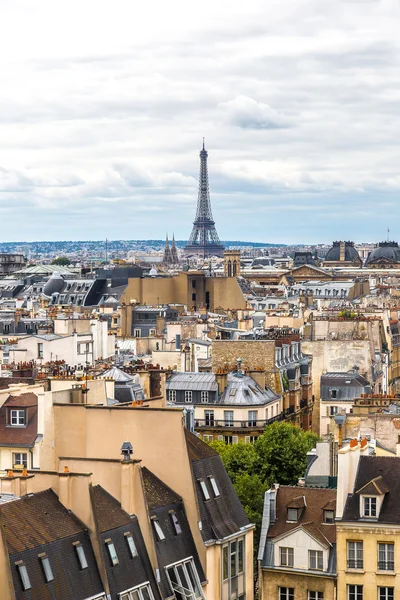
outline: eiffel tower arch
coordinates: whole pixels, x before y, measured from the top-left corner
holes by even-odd
[[[208,153],[205,149],[203,138],[203,147],[200,153],[200,169],[198,197],[196,215],[191,235],[187,244],[184,249],[185,253],[204,257],[213,256],[223,256],[224,248],[219,239],[215,226],[212,214],[209,189],[208,172],[208,168],[207,163]]]

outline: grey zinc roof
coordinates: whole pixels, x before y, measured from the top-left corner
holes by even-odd
[[[111,378],[116,382],[130,382],[134,380],[134,377],[123,371],[117,367],[116,368],[115,366],[110,369],[104,372],[103,372],[102,376],[104,377]]]
[[[363,376],[361,374],[349,372],[328,372],[328,373],[321,375],[321,384],[326,385],[337,385],[344,386],[349,385],[353,386],[355,385],[361,387],[370,386],[370,382]]]
[[[256,383],[254,379],[248,376],[240,375],[234,373],[228,375],[228,383],[223,393],[218,401],[219,404],[232,405],[264,405],[280,398],[273,391],[268,388],[264,389]]]
[[[215,378],[215,374],[209,373],[178,373],[173,375],[167,380],[166,386],[168,390],[181,390],[204,391],[212,391],[214,392],[218,390],[218,385]]]

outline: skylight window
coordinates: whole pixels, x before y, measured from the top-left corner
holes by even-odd
[[[178,535],[182,533],[182,529],[178,519],[175,513],[173,511],[171,514],[171,518],[176,534]]]
[[[46,581],[46,582],[50,582],[54,580],[54,576],[51,567],[49,559],[46,555],[41,554],[39,556]]]
[[[207,500],[211,499],[210,498],[210,495],[208,491],[208,489],[204,480],[200,480],[200,484],[204,499]]]
[[[21,581],[24,591],[32,588],[29,577],[26,566],[25,565],[21,560],[14,564],[16,564]]]
[[[209,477],[210,482],[213,490],[214,496],[214,497],[218,497],[220,496],[220,492],[216,481],[214,477]]]
[[[130,532],[126,532],[128,533],[125,533],[126,540],[129,548],[130,553],[132,558],[134,558],[138,556],[138,554],[134,540],[132,535]]]
[[[79,563],[82,570],[87,568],[88,566],[87,560],[86,558],[84,549],[80,542],[74,543],[75,549]]]
[[[114,544],[111,539],[107,539],[109,540],[105,540],[105,542],[107,546],[111,562],[113,566],[115,566],[119,564],[119,562],[118,558]]]
[[[157,536],[160,541],[165,540],[165,536],[161,527],[157,519],[154,519],[153,522],[154,528],[156,532]]]

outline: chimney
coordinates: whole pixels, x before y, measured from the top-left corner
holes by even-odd
[[[121,492],[120,494],[121,508],[130,515],[134,514],[134,470],[136,462],[130,458],[134,450],[131,444],[132,443],[125,441],[121,447],[121,451],[123,458],[121,461]]]
[[[336,517],[340,519],[342,518],[344,509],[348,494],[353,493],[354,484],[358,466],[360,455],[360,446],[356,440],[351,440],[350,444],[338,451],[338,474],[337,497]]]
[[[340,262],[345,261],[345,242],[341,241],[340,244]]]
[[[218,385],[218,394],[221,395],[224,391],[227,385],[228,379],[228,374],[225,372],[217,372],[215,375],[216,381]]]
[[[175,347],[177,351],[180,351],[181,349],[181,336],[180,334],[176,334],[175,341]]]
[[[73,384],[71,390],[71,403],[74,404],[84,404],[83,400],[82,385],[80,384]]]
[[[263,370],[250,370],[246,372],[246,376],[247,375],[253,379],[262,389],[265,389],[265,371]]]

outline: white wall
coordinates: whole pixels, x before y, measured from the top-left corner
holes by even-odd
[[[287,547],[294,548],[294,568],[309,570],[309,550],[323,551],[323,569],[327,571],[329,555],[329,549],[318,542],[305,531],[302,529],[297,529],[283,538],[281,538],[274,543],[274,566],[280,566],[280,547]]]

